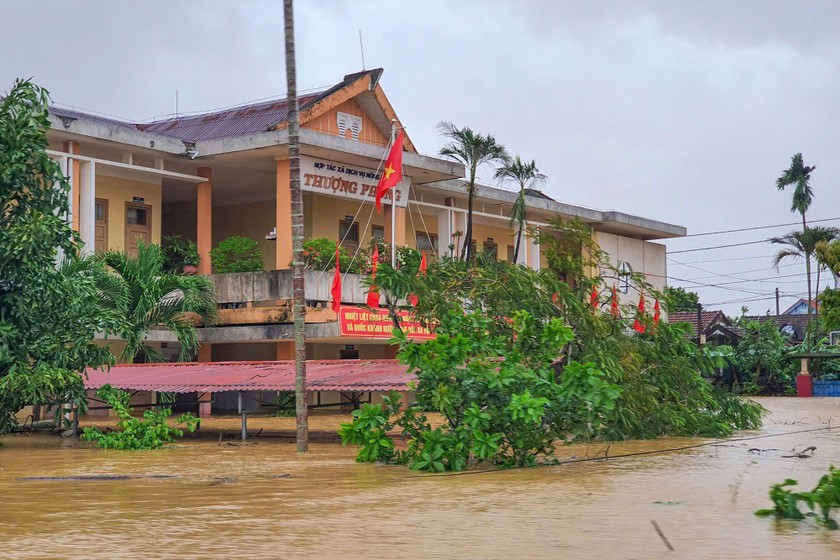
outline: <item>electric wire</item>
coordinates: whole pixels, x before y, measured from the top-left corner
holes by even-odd
[[[759,230],[801,225],[801,222],[793,222],[791,223],[777,224],[757,226],[726,230],[703,232],[682,236],[681,238],[697,237],[702,236],[717,235]],[[809,224],[840,220],[840,217],[835,217],[833,218],[829,218],[809,221]]]

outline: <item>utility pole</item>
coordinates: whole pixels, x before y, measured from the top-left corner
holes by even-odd
[[[780,295],[779,289],[778,286],[775,290],[775,295],[776,313],[777,318],[780,314],[780,303],[779,305]]]
[[[296,443],[298,452],[308,452],[308,417],[306,383],[305,305],[305,296],[303,250],[304,222],[303,217],[303,204],[300,180],[299,109],[297,96],[293,6],[293,0],[284,0],[284,19],[287,91],[290,188],[293,254],[293,303],[295,354],[295,398],[296,420]]]
[[[702,327],[702,304],[698,302],[696,305],[697,317],[696,316],[697,339],[697,344],[699,348],[702,344],[702,333],[701,335]]]

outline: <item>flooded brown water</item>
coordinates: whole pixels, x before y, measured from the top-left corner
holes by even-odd
[[[697,558],[840,558],[840,533],[821,529],[808,522],[795,524],[754,517],[754,510],[768,505],[768,486],[791,476],[810,487],[831,464],[840,466],[840,399],[765,399],[760,401],[772,411],[762,430],[740,433],[733,437],[775,436],[665,453],[531,469],[424,477],[400,467],[355,464],[354,451],[322,437],[306,455],[298,455],[290,439],[258,437],[249,445],[228,445],[238,428],[237,418],[213,419],[205,424],[206,436],[152,452],[101,451],[84,444],[42,435],[4,437],[0,457],[0,558],[586,558]],[[663,439],[613,444],[606,453],[611,457],[634,452],[662,450],[705,442],[698,439]],[[562,447],[557,455],[578,459],[605,453],[605,445]],[[293,419],[252,419],[251,429],[290,430]],[[330,435],[339,420],[336,415],[318,415],[312,419],[313,430]],[[113,480],[21,480],[25,477],[88,477],[101,475],[135,477]],[[810,459],[783,458],[794,448],[813,446],[818,448]],[[656,521],[676,551],[669,552],[650,521]],[[214,430],[228,430],[231,437],[220,444]],[[830,418],[838,429],[804,432],[827,427]]]

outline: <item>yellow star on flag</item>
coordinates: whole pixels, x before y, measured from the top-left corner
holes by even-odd
[[[390,163],[385,167],[384,171],[385,175],[385,180],[388,180],[390,177],[395,171],[391,165]]]

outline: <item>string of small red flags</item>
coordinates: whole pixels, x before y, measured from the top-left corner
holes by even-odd
[[[428,267],[427,264],[427,260],[425,251],[423,250],[421,253],[421,258],[417,276],[426,276]],[[412,306],[416,307],[420,299],[412,292],[408,297],[409,302]]]
[[[391,189],[397,185],[403,178],[402,170],[403,138],[404,134],[401,130],[396,138],[387,158],[378,184],[376,189],[375,204],[377,212],[381,212],[381,200],[387,193]]]
[[[614,318],[618,318],[620,314],[618,300],[617,290],[615,284],[611,291],[611,314]]]
[[[640,296],[638,307],[638,312],[635,318],[633,326],[633,330],[640,333],[645,333],[645,326],[639,319],[644,316],[645,310],[645,306],[644,293],[642,292]]]
[[[332,310],[337,314],[338,314],[340,306],[342,291],[341,282],[342,282],[340,269],[339,252],[339,246],[337,245],[335,257],[336,261],[335,266],[335,272],[331,287],[332,303]]]
[[[375,284],[375,281],[378,265],[379,256],[378,245],[374,245],[374,251],[372,257],[372,261],[371,282],[367,297],[367,306],[373,308],[378,307],[380,298],[378,288]]]

